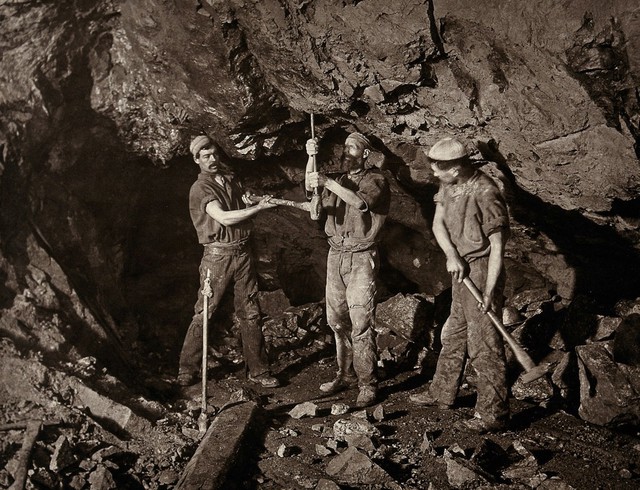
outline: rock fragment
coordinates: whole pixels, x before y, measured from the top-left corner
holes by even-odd
[[[345,414],[349,411],[350,407],[347,405],[343,403],[336,403],[338,404],[333,404],[331,407],[331,414],[334,415],[341,415]]]
[[[295,419],[300,419],[304,417],[316,417],[318,409],[317,405],[311,402],[305,402],[295,406],[289,413],[290,416]]]
[[[60,435],[54,444],[54,450],[49,465],[50,470],[56,473],[73,464],[76,462],[71,446],[68,440],[64,435]]]
[[[358,435],[373,436],[379,436],[380,434],[379,430],[369,422],[363,419],[355,417],[351,417],[350,419],[340,419],[335,422],[333,428],[334,438],[344,440],[346,436]]]

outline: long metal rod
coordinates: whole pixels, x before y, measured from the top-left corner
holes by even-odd
[[[301,202],[295,201],[276,198],[270,198],[269,201],[275,204],[279,205],[288,206],[303,210],[308,212],[310,209],[310,202]],[[252,202],[256,203],[267,197],[265,196],[250,195],[249,198]]]
[[[321,200],[320,191],[318,187],[314,187],[309,211],[311,219],[316,221],[320,219]],[[312,112],[310,115],[311,131],[311,135],[312,139],[315,139],[315,132],[314,115]],[[317,172],[317,164],[316,155],[312,155],[312,172]]]
[[[207,368],[208,346],[208,313],[209,299],[211,296],[210,277],[211,273],[208,267],[202,290],[203,300],[203,309],[202,354],[202,391],[201,412],[198,421],[198,427],[201,434],[205,433],[207,429]]]

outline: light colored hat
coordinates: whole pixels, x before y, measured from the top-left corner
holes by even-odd
[[[191,141],[190,146],[190,151],[195,158],[201,149],[208,145],[212,143],[212,140],[206,135],[198,135]]]
[[[432,146],[428,153],[428,157],[433,160],[442,161],[448,161],[457,160],[467,156],[469,156],[465,147],[459,140],[452,138],[445,138],[440,140]]]
[[[353,138],[357,140],[362,143],[365,147],[367,149],[371,150],[372,146],[370,141],[367,137],[362,134],[358,132],[351,132],[347,138]]]

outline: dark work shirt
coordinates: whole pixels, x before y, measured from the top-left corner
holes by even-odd
[[[240,223],[225,227],[206,213],[206,205],[216,200],[224,211],[237,210],[247,208],[242,199],[244,191],[238,179],[231,175],[224,175],[224,184],[222,185],[215,180],[215,174],[201,172],[190,190],[189,199],[190,215],[198,236],[199,244],[205,244],[214,242],[226,244],[248,239],[252,226],[251,220],[245,220]]]
[[[389,211],[390,201],[390,192],[389,185],[385,177],[378,170],[365,170],[356,174],[344,174],[337,179],[338,183],[356,193],[365,203],[364,209],[359,209],[346,203],[335,194],[325,189],[323,196],[323,207],[327,215],[325,230],[331,244],[339,246],[341,243],[366,246],[375,243]]]

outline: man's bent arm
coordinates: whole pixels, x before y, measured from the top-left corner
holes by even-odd
[[[263,209],[267,209],[275,207],[276,205],[267,202],[269,198],[265,198],[255,205],[244,209],[226,211],[221,208],[220,203],[216,200],[209,202],[206,207],[206,211],[209,216],[224,226],[229,226],[237,224],[253,216]]]
[[[353,191],[340,185],[334,179],[327,178],[325,185],[326,189],[327,189],[335,194],[339,197],[346,203],[361,210],[365,210],[367,206],[366,202],[357,194]]]

